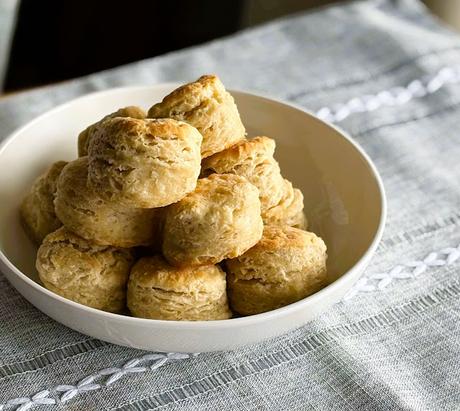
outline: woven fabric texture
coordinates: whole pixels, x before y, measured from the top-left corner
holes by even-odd
[[[0,137],[58,104],[89,92],[117,86],[191,80],[204,73],[216,72],[229,88],[250,89],[297,103],[344,128],[364,147],[381,172],[388,197],[388,220],[384,237],[369,268],[348,297],[311,323],[284,336],[240,350],[194,356],[151,353],[111,345],[74,332],[45,316],[20,296],[0,273],[0,410],[78,410],[202,410],[206,409],[265,410],[452,410],[460,408],[460,210],[460,75],[460,37],[442,26],[415,0],[370,0],[346,4],[285,18],[217,41],[67,82],[0,99]]]

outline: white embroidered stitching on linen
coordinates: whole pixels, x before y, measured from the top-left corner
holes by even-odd
[[[9,400],[5,403],[0,405],[0,411],[16,406],[15,411],[25,411],[39,405],[54,405],[67,402],[79,394],[89,391],[97,390],[110,385],[128,374],[145,372],[149,370],[154,370],[171,361],[186,359],[199,354],[171,353],[152,353],[129,361],[120,368],[107,368],[85,378],[75,385],[60,385],[48,390],[44,390],[30,397],[21,397]],[[373,111],[380,107],[387,106],[402,105],[415,98],[419,98],[435,92],[447,84],[460,83],[460,67],[445,67],[433,76],[414,80],[405,87],[396,87],[371,95],[354,98],[343,104],[337,105],[332,108],[324,107],[317,111],[316,115],[323,120],[333,122],[340,122],[354,113]],[[460,258],[460,244],[458,246],[431,253],[423,260],[410,262],[403,265],[397,265],[387,272],[374,274],[368,277],[361,278],[345,296],[342,300],[347,301],[359,294],[384,289],[395,280],[415,278],[430,267],[448,265],[453,263]],[[58,397],[62,393],[59,400],[51,397],[53,394]]]
[[[56,405],[58,401],[63,404],[79,394],[90,391],[97,390],[112,384],[126,375],[133,373],[141,373],[157,369],[168,362],[186,359],[200,354],[172,353],[152,353],[130,360],[121,367],[114,367],[101,370],[83,379],[75,385],[59,385],[51,389],[42,391],[31,397],[22,397],[9,400],[4,404],[0,404],[0,411],[4,410],[8,407],[20,406],[14,411],[25,411],[35,406],[42,405]],[[431,252],[422,260],[415,260],[402,265],[398,265],[386,272],[373,274],[368,277],[361,278],[342,300],[346,301],[361,293],[365,293],[384,289],[394,281],[414,278],[425,272],[428,268],[449,265],[460,259],[460,243],[458,246],[446,248],[436,252]],[[57,401],[52,395],[58,396],[63,393]]]
[[[370,112],[382,107],[396,106],[405,104],[415,98],[420,98],[429,94],[433,94],[447,84],[455,84],[460,83],[460,66],[453,66],[440,69],[436,74],[411,81],[406,87],[395,87],[381,91],[376,94],[371,94],[353,98],[345,103],[335,105],[331,107],[323,107],[316,112],[316,115],[323,120],[331,122],[339,122],[345,119],[354,113],[366,112]]]
[[[460,259],[460,244],[456,247],[451,247],[443,249],[437,252],[431,252],[422,260],[412,261],[402,265],[397,265],[386,272],[373,274],[368,277],[363,277],[357,281],[350,291],[344,296],[343,300],[348,301],[358,294],[372,292],[378,290],[383,290],[395,280],[399,280],[415,278],[425,271],[430,267],[449,265]]]
[[[186,359],[199,354],[171,353],[152,353],[141,357],[132,359],[126,363],[120,368],[114,367],[103,369],[83,379],[75,385],[59,385],[49,390],[44,390],[31,397],[22,397],[9,400],[4,404],[0,404],[0,411],[4,410],[8,407],[20,406],[14,411],[26,411],[33,407],[40,405],[56,405],[58,402],[65,403],[79,394],[90,391],[97,390],[112,384],[127,374],[136,373],[141,373],[159,368],[168,362]],[[58,396],[63,393],[57,401],[52,395]]]

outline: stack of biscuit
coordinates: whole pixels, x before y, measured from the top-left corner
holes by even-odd
[[[129,312],[138,317],[167,320],[222,320],[237,315],[251,315],[275,309],[301,299],[319,290],[326,282],[326,247],[322,239],[307,230],[307,220],[303,213],[303,194],[282,176],[278,162],[274,158],[275,140],[264,136],[248,138],[233,98],[216,76],[202,76],[196,81],[178,88],[146,112],[137,107],[122,108],[86,128],[78,137],[78,158],[70,163],[59,161],[36,180],[21,206],[21,218],[27,233],[39,245],[36,266],[43,285],[59,295],[90,307],[117,313]]]

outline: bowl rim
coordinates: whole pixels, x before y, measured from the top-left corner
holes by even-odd
[[[244,317],[233,318],[224,320],[194,321],[160,320],[134,317],[126,315],[107,312],[84,305],[65,298],[47,289],[27,276],[11,262],[0,247],[0,262],[21,280],[39,292],[76,310],[81,310],[93,316],[98,316],[105,319],[131,323],[143,326],[153,326],[165,329],[217,329],[221,328],[226,329],[247,325],[248,326],[269,320],[274,317],[287,316],[301,308],[305,304],[314,302],[333,293],[361,267],[365,267],[375,252],[383,235],[387,216],[387,200],[383,183],[380,175],[375,165],[363,148],[345,131],[336,125],[327,122],[319,118],[312,112],[298,105],[267,94],[249,90],[229,89],[230,94],[235,93],[259,98],[287,106],[308,115],[314,119],[335,130],[364,158],[377,184],[380,197],[380,206],[381,210],[379,224],[371,243],[356,263],[337,279],[319,291],[298,301],[277,309]],[[45,118],[53,115],[73,104],[81,100],[96,98],[101,95],[114,94],[125,92],[147,91],[145,89],[169,88],[174,89],[182,83],[169,82],[147,86],[143,85],[118,87],[93,92],[77,97],[59,105],[34,118],[8,135],[0,145],[0,157],[10,143],[26,130]]]

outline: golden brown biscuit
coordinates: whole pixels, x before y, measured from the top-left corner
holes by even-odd
[[[211,173],[229,173],[239,175],[244,177],[259,189],[259,195],[261,203],[262,215],[267,210],[276,205],[281,201],[285,191],[285,183],[280,171],[279,163],[273,158],[275,147],[275,141],[265,136],[260,136],[247,140],[241,141],[229,148],[213,155],[207,158],[202,161],[202,175],[208,175]]]
[[[170,119],[149,119],[143,120],[117,117],[103,122],[89,143],[89,169],[88,178],[89,184],[102,198],[132,207],[145,208],[162,207],[178,201],[195,188],[200,169],[200,148],[202,136],[195,128],[186,123]]]
[[[96,192],[87,185],[88,165],[88,157],[80,157],[67,165],[63,170],[59,179],[55,202],[56,213],[66,228],[84,238],[93,242],[103,245],[110,245],[120,247],[130,247],[153,244],[158,235],[158,210],[125,207],[112,202],[101,199]]]
[[[227,319],[231,317],[231,313],[228,307],[225,274],[219,266],[209,265],[197,267],[177,268],[170,265],[160,256],[141,258],[132,269],[128,284],[128,295],[127,299],[128,307],[134,316],[146,318],[168,320],[216,320]]]
[[[55,213],[54,205],[54,201],[56,190],[56,182],[62,170],[67,163],[64,161],[58,161],[51,166],[47,171],[36,179],[27,195],[22,202],[20,209],[21,220],[26,231],[29,236],[35,243],[40,244],[43,240],[45,236],[54,231],[62,225]]]
[[[197,188],[178,203],[174,204],[167,208],[164,224],[163,239],[163,253],[170,264],[177,266],[185,266],[215,264],[227,258],[232,258],[240,255],[259,241],[263,230],[263,224],[260,214],[260,202],[257,188],[248,182],[245,178],[231,174],[212,174],[211,176],[198,180]]]
[[[95,308],[111,312],[119,312],[124,309],[126,297],[126,286],[130,269],[133,262],[131,251],[126,249],[95,245],[72,233],[62,226],[61,228],[47,236],[38,250],[36,265],[40,278],[46,288],[70,300]]]
[[[79,157],[86,156],[88,155],[88,148],[89,142],[92,137],[97,130],[101,123],[110,118],[121,117],[127,117],[139,119],[142,119],[146,117],[146,113],[141,108],[134,106],[128,106],[120,109],[106,116],[99,121],[91,125],[79,134],[78,139],[78,153]]]
[[[234,99],[227,91],[217,76],[213,75],[206,75],[201,77],[196,81],[180,87],[164,98],[162,102],[152,106],[148,112],[148,118],[172,118],[186,122],[197,128],[203,134],[203,141],[201,149],[202,157],[204,158],[223,150],[229,147],[245,137],[245,129],[241,121]]]
[[[293,188],[292,183],[285,179],[284,182],[284,192],[282,197],[278,204],[271,208],[262,212],[262,217],[265,225],[287,225],[302,228],[306,228],[307,221],[303,213],[304,204],[303,201],[303,194],[299,189]]]
[[[312,233],[287,226],[265,226],[263,236],[260,242],[238,258],[226,261],[229,296],[232,309],[242,315],[251,315],[275,309],[299,300],[321,289],[326,284],[326,247],[322,239]]]
[[[300,211],[290,222],[291,222],[290,226],[303,230],[306,230],[308,227],[308,220],[304,212]]]

